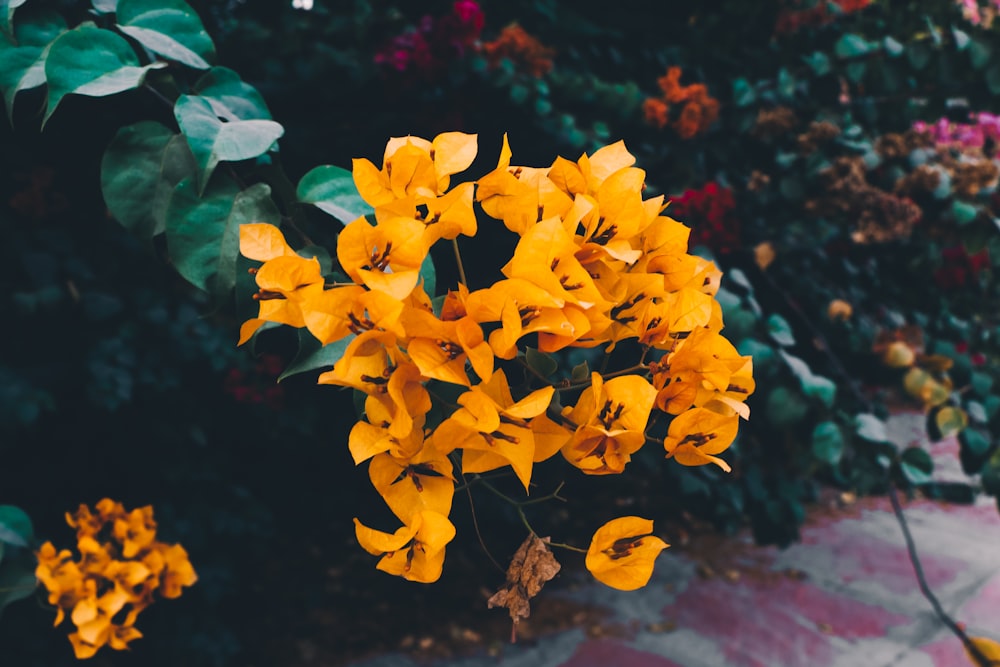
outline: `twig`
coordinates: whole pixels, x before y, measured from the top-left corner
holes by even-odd
[[[468,284],[456,236],[452,241],[460,282],[463,285],[468,286]]]
[[[469,504],[474,530],[480,545],[484,552],[492,563],[501,573],[505,573],[506,571],[493,556],[486,545],[479,528],[478,521],[471,490],[469,486],[470,483],[466,481],[464,472],[462,478]],[[475,481],[482,478],[475,478]]]
[[[905,540],[910,561],[913,567],[921,592],[931,605],[939,619],[961,640],[967,652],[980,667],[988,667],[1000,664],[986,657],[958,624],[948,615],[927,583],[917,551],[916,546],[909,529],[895,486],[890,483],[889,488],[889,495],[892,506]]]

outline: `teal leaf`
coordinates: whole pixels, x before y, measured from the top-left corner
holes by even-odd
[[[770,335],[773,340],[780,345],[787,347],[795,344],[795,340],[790,326],[787,321],[781,315],[774,313],[767,318],[767,328]]]
[[[181,181],[196,176],[196,167],[192,155],[183,137],[162,125],[152,121],[145,121],[120,129],[106,150],[101,165],[101,187],[106,204],[113,217],[137,237],[147,242],[164,232],[167,209],[176,185]]]
[[[199,167],[199,190],[203,192],[212,173],[220,161],[239,161],[257,157],[267,152],[284,131],[280,124],[269,120],[242,120],[227,122],[220,120],[209,101],[196,96],[181,95],[175,104],[174,114]]]
[[[909,447],[901,454],[900,461],[900,467],[904,476],[911,484],[918,485],[925,484],[931,481],[931,475],[933,471],[933,460],[928,452],[918,447]]]
[[[973,39],[968,49],[971,64],[974,69],[981,69],[991,62],[992,48],[991,43],[978,39]]]
[[[17,547],[29,547],[34,539],[33,525],[27,514],[18,507],[10,505],[0,505],[0,542]]]
[[[61,34],[66,31],[66,23],[57,13],[45,11],[20,14],[14,29],[13,42],[5,36],[0,36],[0,88],[3,92],[8,117],[12,119],[14,99],[18,92],[34,88],[45,84],[45,62],[51,43]]]
[[[96,97],[108,96],[136,88],[142,84],[148,71],[166,65],[160,62],[140,67],[139,58],[127,40],[113,32],[95,27],[91,24],[84,24],[59,36],[51,45],[44,67],[49,89],[47,107],[43,120],[43,127],[66,95],[72,94]]]
[[[904,50],[904,46],[897,40],[890,36],[886,36],[883,40],[883,48],[886,54],[894,58],[903,54]]]
[[[807,415],[809,406],[797,391],[793,391],[784,386],[778,386],[769,393],[766,399],[765,413],[772,426],[779,429],[791,426],[799,422]]]
[[[423,281],[423,289],[428,296],[433,297],[436,291],[436,270],[431,255],[428,253],[422,263],[418,273],[419,278]]]
[[[184,180],[177,185],[166,213],[166,237],[169,256],[177,271],[193,285],[222,297],[228,294],[235,285],[235,270],[239,247],[239,225],[253,222],[265,222],[278,226],[280,222],[280,214],[270,197],[270,187],[264,184],[257,184],[241,192],[231,181],[219,181],[208,188],[200,197],[192,180]]]
[[[195,84],[193,92],[209,102],[218,117],[231,121],[240,120],[268,120],[272,118],[264,99],[257,89],[241,80],[236,71],[223,67],[213,67],[200,78]]]
[[[834,466],[840,462],[844,448],[844,439],[839,427],[833,421],[825,421],[816,425],[812,432],[811,447],[814,456],[819,460],[829,465]]]
[[[889,442],[888,433],[885,422],[874,415],[869,413],[862,413],[855,416],[855,426],[857,435],[866,440],[878,443],[885,442]]]
[[[29,597],[36,590],[38,583],[34,573],[38,562],[29,549],[7,549],[4,560],[0,564],[0,612],[12,602]]]
[[[869,43],[862,37],[858,35],[848,33],[841,36],[834,46],[834,51],[837,56],[841,58],[852,58],[866,54],[870,49]]]
[[[921,42],[914,42],[909,45],[906,50],[907,57],[912,67],[917,70],[922,70],[929,62],[932,55],[930,47]]]
[[[311,204],[339,220],[343,224],[347,224],[359,217],[374,213],[372,207],[365,202],[358,193],[351,171],[333,165],[324,165],[315,168],[306,173],[299,182],[296,193],[297,197],[301,202]]]
[[[292,362],[278,378],[279,382],[291,376],[321,369],[331,369],[343,355],[349,345],[356,337],[352,334],[339,340],[323,345],[305,329],[299,329],[299,350]]]
[[[960,226],[966,225],[974,221],[978,217],[979,209],[975,206],[959,200],[953,200],[951,210],[956,223]]]
[[[970,38],[968,34],[957,28],[952,27],[951,29],[956,48],[956,50],[961,51],[967,48],[970,44]]]
[[[804,61],[810,68],[816,76],[823,76],[830,72],[831,66],[829,57],[823,53],[818,51],[802,57]]]
[[[789,367],[799,380],[803,393],[807,396],[819,399],[828,409],[833,406],[836,396],[836,384],[826,377],[814,374],[806,362],[799,358],[780,350],[781,355]]]
[[[93,7],[98,13],[105,14],[111,14],[115,13],[118,4],[118,0],[90,0]]]
[[[15,10],[19,7],[25,4],[26,0],[0,0],[0,30],[9,35],[13,35],[13,21]]]
[[[756,98],[756,94],[752,85],[746,78],[740,77],[732,81],[733,98],[734,104],[738,107],[744,107],[748,106],[754,102]]]
[[[214,44],[208,35],[197,13],[184,0],[118,0],[116,15],[119,29],[156,54],[196,69],[208,69],[215,56]]]

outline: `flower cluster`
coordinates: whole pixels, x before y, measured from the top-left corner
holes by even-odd
[[[670,125],[681,138],[688,139],[705,132],[718,117],[719,111],[719,102],[708,94],[707,87],[699,83],[684,86],[679,83],[682,73],[681,67],[669,67],[667,74],[657,80],[663,94],[658,98],[648,98],[643,105],[646,122],[660,128]]]
[[[955,0],[956,4],[961,8],[963,16],[966,20],[975,25],[981,25],[985,28],[989,29],[992,25],[1000,8],[1000,1],[996,0],[988,0],[985,4],[981,4],[979,0]]]
[[[369,528],[356,519],[356,537],[363,548],[380,558],[377,568],[413,581],[432,582],[440,576],[447,546],[456,533],[449,517],[457,478],[505,469],[529,492],[534,464],[559,454],[586,475],[620,474],[635,453],[652,439],[646,432],[653,414],[672,419],[662,444],[665,456],[685,465],[726,464],[719,456],[733,442],[740,417],[749,416],[744,400],[754,389],[751,357],[742,357],[722,335],[721,309],[714,297],[722,275],[713,263],[687,253],[689,228],[663,213],[663,196],[643,200],[645,175],[621,141],[573,161],[559,157],[545,169],[515,165],[505,136],[497,168],[476,182],[451,183],[453,176],[469,167],[477,153],[477,136],[450,131],[429,141],[416,137],[394,138],[387,143],[381,168],[364,159],[354,160],[353,176],[359,193],[374,209],[374,223],[363,216],[346,225],[337,241],[336,258],[348,282],[328,283],[316,259],[299,256],[273,225],[250,224],[240,227],[241,253],[264,264],[255,270],[261,312],[240,331],[244,342],[266,321],[307,328],[321,343],[342,345],[344,354],[318,382],[354,388],[365,394],[365,418],[352,428],[347,445],[357,465],[369,460],[370,480],[403,525],[392,534]],[[520,238],[498,281],[472,291],[464,281],[437,301],[425,289],[419,273],[433,243],[478,233],[474,203]],[[600,580],[620,588],[642,586],[652,572],[652,558],[665,546],[645,523],[632,523],[597,535],[587,564]],[[573,347],[612,347],[633,340],[658,361],[553,385],[526,361],[524,347],[530,340],[542,355]],[[503,365],[520,363],[537,386],[512,387]],[[442,384],[458,391],[454,402],[441,399]]]
[[[933,123],[918,121],[913,124],[913,131],[928,135],[936,144],[964,148],[982,148],[988,140],[994,142],[1000,141],[1000,116],[985,112],[969,114],[970,123],[957,123],[944,117]]]
[[[689,189],[679,196],[672,198],[670,211],[674,215],[687,221],[692,227],[690,242],[694,246],[703,245],[722,255],[730,253],[741,246],[740,230],[741,226],[735,215],[735,201],[731,190],[720,186],[714,182],[710,182],[700,189]]]
[[[389,71],[401,74],[414,73],[425,80],[433,79],[446,69],[450,63],[464,56],[467,52],[475,50],[485,21],[483,12],[476,0],[455,0],[450,13],[440,17],[424,16],[415,28],[396,36],[375,55],[375,63]]]
[[[482,47],[484,55],[491,67],[497,67],[502,60],[506,59],[512,62],[518,70],[526,71],[536,78],[542,76],[551,70],[553,65],[552,58],[555,53],[553,49],[542,44],[539,40],[528,33],[518,24],[514,23],[505,27],[495,40],[483,43]]]
[[[51,542],[45,542],[37,554],[38,562],[36,576],[49,592],[48,602],[58,608],[54,626],[58,626],[68,613],[77,630],[68,636],[78,659],[90,658],[105,644],[116,650],[126,649],[129,642],[142,636],[134,626],[138,615],[154,601],[154,592],[166,598],[178,598],[184,587],[193,585],[198,580],[184,548],[178,544],[170,545],[157,541],[152,506],[126,511],[121,504],[104,498],[95,507],[94,512],[82,504],[74,515],[67,513],[66,522],[77,531],[78,560],[69,550],[57,550]]]
[[[941,265],[934,271],[933,278],[936,285],[943,289],[953,289],[965,287],[976,282],[980,273],[989,268],[991,264],[989,249],[985,248],[973,254],[969,254],[963,245],[958,245],[945,248],[941,251]]]
[[[865,8],[870,4],[872,0],[832,0],[825,2],[806,3],[807,7],[801,8],[802,0],[795,0],[794,7],[786,7],[779,12],[774,29],[775,34],[784,34],[793,33],[804,27],[815,27],[824,25],[833,21],[837,15],[852,13]]]

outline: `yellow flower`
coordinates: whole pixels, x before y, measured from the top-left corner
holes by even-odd
[[[440,577],[442,571],[446,545],[455,537],[455,528],[445,515],[429,510],[422,510],[412,516],[410,522],[391,534],[365,527],[358,519],[354,519],[356,534],[359,544],[372,555],[381,556],[376,569],[413,581],[424,583],[432,583]]]
[[[694,466],[714,463],[727,472],[732,469],[723,459],[714,456],[728,449],[737,434],[739,417],[735,414],[726,416],[705,408],[693,408],[674,418],[670,425],[664,443],[668,458],[673,458],[683,465]]]
[[[373,226],[363,216],[348,224],[341,232],[337,244],[337,256],[342,267],[355,282],[385,293],[398,300],[404,300],[418,283],[420,267],[430,249],[424,238],[424,225],[416,220],[403,217],[390,218]]]
[[[411,136],[392,138],[387,143],[383,158],[383,166],[380,171],[368,159],[354,159],[353,164],[353,175],[355,184],[361,197],[376,209],[398,200],[406,199],[413,196],[432,197],[443,194],[448,188],[450,176],[463,171],[471,165],[477,153],[477,135],[453,132],[439,134],[433,141]]]
[[[603,525],[594,535],[585,559],[586,566],[596,579],[609,586],[621,590],[635,590],[647,584],[652,574],[655,558],[669,545],[652,534],[654,522],[635,516],[628,516],[615,519]]]
[[[379,454],[372,459],[369,465],[369,476],[374,486],[396,516],[405,522],[409,522],[414,514],[426,509],[447,516],[451,509],[455,484],[452,474],[452,465],[447,456],[431,446],[423,446],[415,456],[404,459],[397,458],[388,453]]]
[[[605,383],[601,375],[595,372],[592,376],[592,385],[584,390],[575,406],[564,408],[563,415],[578,426],[570,441],[563,446],[562,453],[569,462],[588,474],[608,474],[621,473],[633,454],[645,444],[645,429],[656,395],[656,390],[648,381],[637,375],[627,375],[614,378]]]
[[[456,449],[463,449],[462,466],[464,472],[485,472],[510,465],[527,492],[535,458],[534,434],[528,420],[545,413],[554,392],[553,386],[537,390],[517,402],[513,400],[504,372],[498,369],[489,381],[475,386],[460,396],[457,402],[462,406],[438,426],[432,437],[433,445],[445,455]]]
[[[410,308],[404,315],[403,323],[409,336],[407,352],[423,376],[454,384],[471,386],[465,367],[467,361],[471,362],[473,369],[481,380],[489,380],[493,372],[494,356],[492,349],[484,339],[481,326],[470,317],[464,317],[451,321],[444,321],[425,311]]]

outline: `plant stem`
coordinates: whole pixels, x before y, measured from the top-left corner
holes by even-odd
[[[468,284],[460,251],[456,237],[452,241],[457,267],[459,274],[459,279],[461,284],[467,287]]]

